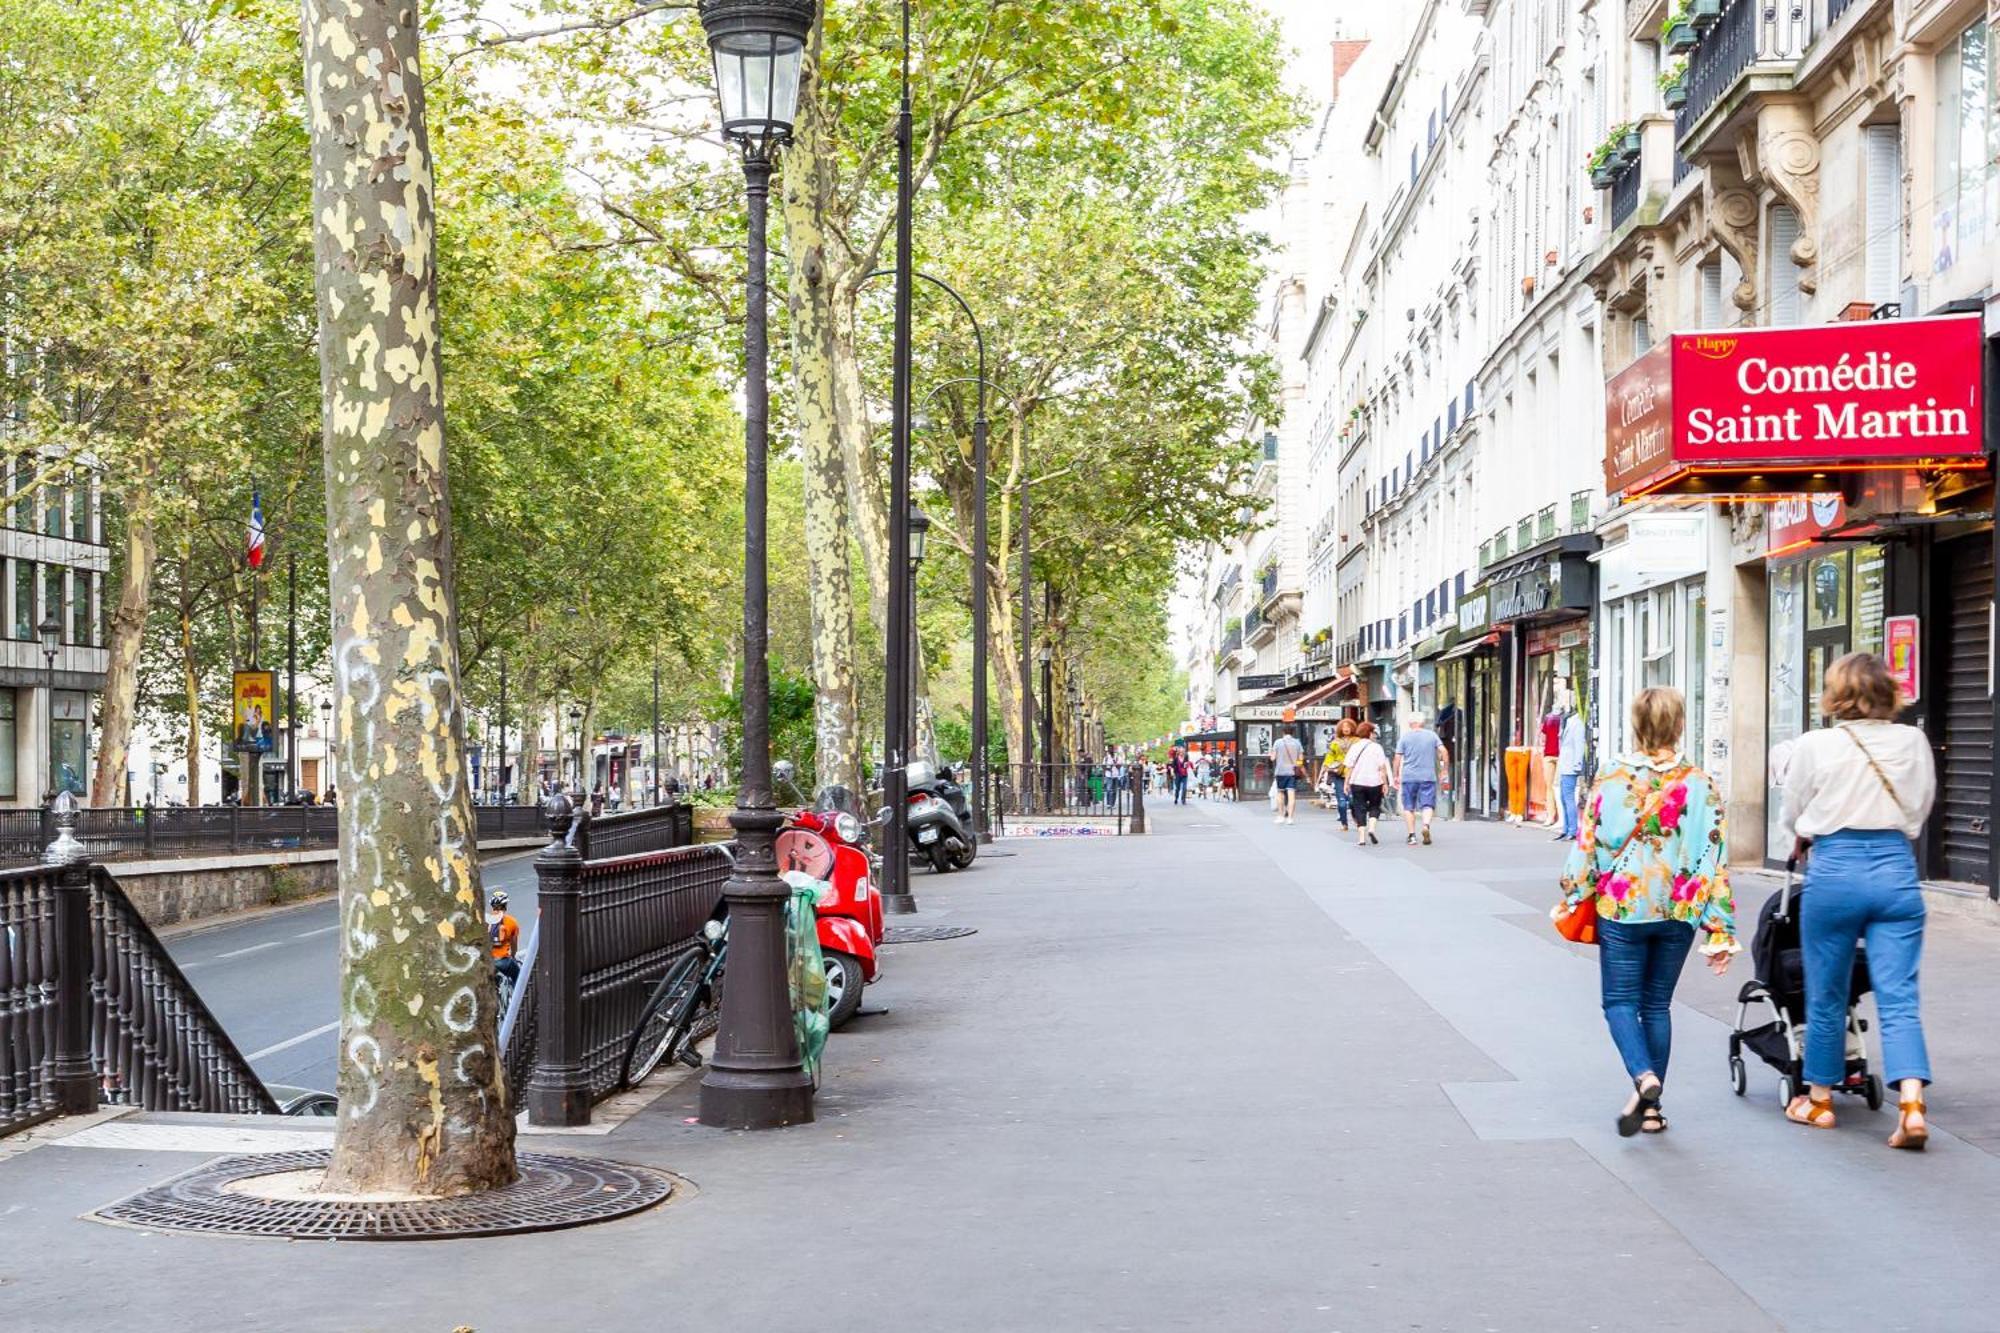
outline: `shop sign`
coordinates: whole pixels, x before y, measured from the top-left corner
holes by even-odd
[[[1482,590],[1468,596],[1459,602],[1457,609],[1458,630],[1460,634],[1473,634],[1485,628],[1489,618],[1489,592]]]
[[[1817,493],[1819,494],[1785,496],[1773,502],[1769,510],[1767,551],[1773,553],[1795,549],[1813,540],[1823,533],[1841,525],[1846,520],[1846,504],[1840,493]]]
[[[1531,570],[1496,582],[1491,589],[1491,620],[1497,624],[1508,622],[1549,609],[1554,599],[1554,584],[1545,570]]]
[[[1293,721],[1337,721],[1341,715],[1340,707],[1334,704],[1312,705],[1301,707],[1283,704],[1257,704],[1240,706],[1231,714],[1236,722]]]
[[[1656,586],[1703,573],[1707,564],[1707,516],[1697,511],[1665,515],[1638,515],[1627,524],[1625,539],[1618,545],[1606,548],[1599,558],[1601,598],[1607,602]]]
[[[1761,470],[1839,471],[1870,468],[1898,460],[1922,460],[1934,466],[1982,466],[1981,323],[1977,316],[1844,322],[1821,326],[1675,334],[1666,344],[1667,376],[1662,382],[1655,350],[1608,384],[1606,486],[1620,494],[1648,493],[1686,482],[1694,492],[1721,493],[1730,488],[1702,477],[1749,474],[1738,490],[1755,490]],[[1667,438],[1664,453],[1657,433],[1664,410]]]
[[[1920,696],[1920,618],[1914,615],[1887,617],[1884,623],[1885,655],[1890,672],[1907,704],[1917,702]]]
[[[1608,382],[1605,469],[1607,494],[1616,495],[1669,465],[1672,441],[1672,357],[1670,343],[1660,343]]]
[[[1242,690],[1272,689],[1282,687],[1288,678],[1282,673],[1277,674],[1264,674],[1242,675],[1237,678],[1237,687]]]

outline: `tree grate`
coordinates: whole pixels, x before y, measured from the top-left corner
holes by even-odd
[[[519,1181],[502,1189],[452,1198],[372,1202],[263,1197],[241,1190],[241,1182],[293,1172],[325,1169],[332,1157],[330,1148],[223,1158],[95,1211],[96,1220],[151,1230],[314,1240],[427,1240],[513,1234],[568,1228],[626,1216],[663,1202],[673,1190],[674,1179],[658,1171],[599,1160],[539,1154],[518,1155]]]
[[[886,930],[882,944],[903,944],[941,941],[965,937],[977,933],[976,928],[960,926],[937,926],[933,927],[891,927]]]

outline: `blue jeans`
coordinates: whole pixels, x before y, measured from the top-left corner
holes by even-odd
[[[1910,844],[1899,830],[1840,830],[1813,839],[1799,909],[1808,1017],[1803,1074],[1809,1084],[1835,1085],[1845,1078],[1845,1031],[1856,940],[1865,939],[1879,1022],[1885,1080],[1892,1085],[1906,1077],[1930,1081],[1931,1074],[1920,1017],[1918,977],[1926,912]]]
[[[1559,783],[1564,835],[1574,840],[1579,834],[1578,788],[1581,776],[1580,772],[1560,774]]]
[[[1351,800],[1345,778],[1336,773],[1333,784],[1335,805],[1343,828],[1347,826],[1350,820]]]
[[[1188,778],[1184,773],[1174,776],[1172,785],[1173,793],[1173,803],[1180,804],[1186,803],[1187,795]]]
[[[1674,921],[1617,921],[1605,919],[1599,921],[1599,952],[1602,1005],[1610,1033],[1629,1075],[1635,1079],[1649,1072],[1664,1083],[1671,1047],[1670,1005],[1684,963],[1694,940],[1693,923]]]

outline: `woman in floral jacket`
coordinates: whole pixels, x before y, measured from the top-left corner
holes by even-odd
[[[1670,1004],[1697,928],[1706,936],[1701,950],[1718,976],[1740,948],[1735,936],[1733,902],[1727,876],[1724,819],[1713,780],[1679,754],[1686,710],[1679,691],[1653,687],[1640,693],[1631,706],[1631,719],[1637,751],[1614,766],[1599,783],[1566,866],[1556,918],[1578,909],[1597,911],[1602,1003],[1609,1031],[1636,1089],[1617,1120],[1620,1135],[1666,1130],[1660,1100],[1671,1044]]]

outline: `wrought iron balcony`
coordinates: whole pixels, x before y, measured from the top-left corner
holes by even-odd
[[[1641,158],[1636,158],[1626,165],[1614,181],[1611,190],[1611,202],[1610,221],[1614,231],[1623,225],[1635,212],[1642,196],[1642,183],[1645,174],[1643,152]]]
[[[1701,35],[1688,63],[1686,102],[1675,112],[1675,141],[1683,152],[1690,150],[1689,137],[1755,64],[1770,63],[1788,66],[1797,60],[1809,43],[1818,6],[1799,0],[1724,0],[1718,18]]]

